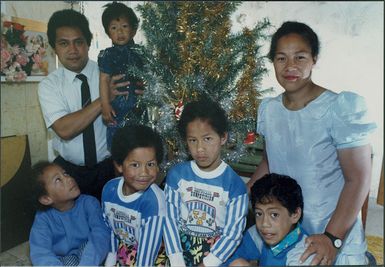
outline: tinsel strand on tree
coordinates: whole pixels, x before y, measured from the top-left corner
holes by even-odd
[[[256,113],[260,98],[266,90],[260,88],[260,82],[266,70],[264,66],[264,58],[260,53],[260,41],[265,40],[267,36],[266,32],[270,24],[267,19],[263,19],[252,29],[244,28],[241,33],[231,34],[231,15],[241,3],[237,2],[147,2],[137,7],[142,16],[142,26],[146,39],[146,45],[140,50],[146,62],[145,70],[129,69],[133,74],[140,76],[145,82],[146,89],[138,104],[146,107],[147,112],[144,114],[143,123],[150,124],[162,134],[167,143],[169,155],[168,167],[187,158],[187,153],[184,145],[178,134],[176,124],[183,107],[187,102],[201,98],[209,98],[220,103],[227,113],[230,120],[230,135],[229,142],[232,149],[225,149],[224,159],[229,161],[236,160],[241,156],[244,151],[243,139],[248,131],[255,129]]]

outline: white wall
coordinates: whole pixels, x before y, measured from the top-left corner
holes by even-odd
[[[270,33],[273,33],[285,20],[296,20],[307,24],[314,29],[319,36],[321,44],[321,48],[319,60],[313,72],[313,80],[323,86],[336,92],[345,91],[353,91],[365,97],[371,112],[373,120],[377,122],[378,129],[372,138],[374,156],[373,163],[373,174],[371,190],[371,196],[377,196],[381,166],[383,155],[383,100],[384,96],[383,89],[383,48],[384,30],[383,26],[384,18],[384,4],[380,2],[321,2],[317,1],[295,2],[279,2],[256,1],[242,3],[232,17],[233,21],[233,32],[239,31],[245,26],[252,27],[264,17],[268,17],[273,26]],[[92,2],[85,2],[85,14],[90,20],[91,27],[96,36],[90,51],[90,57],[96,59],[100,49],[110,46],[110,42],[103,30],[101,21],[102,7],[106,2]],[[270,73],[262,80],[262,88],[275,88],[274,96],[283,91],[276,81],[271,63],[267,61],[266,65]],[[141,1],[121,1],[134,9],[136,5],[144,3]],[[145,40],[140,28],[134,40],[139,43]],[[269,41],[266,41],[263,48],[264,53],[268,51]]]

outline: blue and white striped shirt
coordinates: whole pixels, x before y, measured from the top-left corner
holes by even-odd
[[[162,240],[162,235],[164,220],[164,216],[166,212],[164,193],[156,184],[152,184],[147,190],[135,193],[125,197],[122,192],[122,188],[124,181],[124,177],[118,177],[108,182],[103,189],[102,198],[102,206],[105,219],[112,231],[112,251],[119,254],[119,249],[135,248],[136,252],[136,266],[153,266],[159,250]]]
[[[240,243],[242,238],[242,233],[245,227],[248,204],[248,199],[246,187],[241,178],[223,161],[218,168],[210,172],[205,172],[199,169],[194,161],[180,163],[170,170],[167,176],[165,189],[167,212],[164,235],[167,254],[172,265],[179,265],[184,264],[182,252],[182,247],[179,233],[200,238],[220,237],[211,248],[208,255],[203,259],[203,263],[207,266],[217,266],[224,262],[235,250]]]

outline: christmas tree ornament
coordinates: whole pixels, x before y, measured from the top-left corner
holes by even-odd
[[[249,131],[247,134],[245,139],[244,140],[244,144],[248,144],[246,145],[253,144],[255,142],[256,138],[256,133],[252,131]]]
[[[149,122],[153,130],[154,128],[155,130],[155,126],[159,119],[160,115],[159,111],[159,107],[155,106],[148,106],[147,109],[148,122]]]
[[[177,105],[175,109],[175,114],[176,120],[178,120],[179,121],[184,108],[184,106],[182,100],[180,100]]]

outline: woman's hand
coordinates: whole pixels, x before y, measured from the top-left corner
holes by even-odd
[[[301,263],[305,262],[306,259],[311,255],[315,253],[315,255],[310,265],[332,265],[336,258],[338,251],[333,245],[330,239],[326,235],[322,234],[315,234],[317,235],[312,235],[306,238],[306,243],[307,248],[300,258]]]

